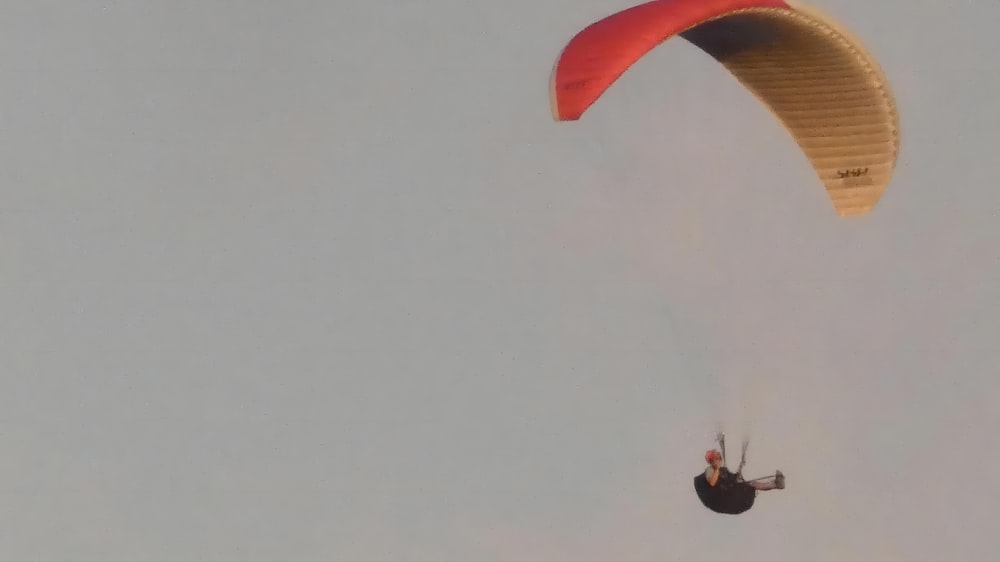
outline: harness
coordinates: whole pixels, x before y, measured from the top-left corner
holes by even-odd
[[[714,487],[708,484],[703,471],[694,478],[694,485],[696,493],[705,507],[715,512],[725,514],[740,514],[750,509],[754,503],[757,491],[747,483],[743,481],[741,474],[731,472],[725,467],[721,467],[718,481]]]

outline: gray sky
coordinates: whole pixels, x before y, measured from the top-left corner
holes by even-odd
[[[875,212],[860,220],[838,219],[805,158],[772,117],[719,66],[685,42],[671,41],[642,60],[578,123],[553,123],[547,97],[549,72],[562,45],[581,27],[635,0],[348,2],[7,0],[0,9],[0,408],[0,560],[161,561],[528,562],[786,560],[988,560],[995,554],[989,498],[1000,496],[995,477],[1000,316],[1000,202],[997,2],[877,2],[827,0],[817,5],[852,28],[881,61],[898,98],[904,140],[897,174]],[[786,472],[788,489],[761,495],[753,511],[732,519],[702,509],[690,484],[720,423],[736,445],[744,432],[754,436],[747,473]]]

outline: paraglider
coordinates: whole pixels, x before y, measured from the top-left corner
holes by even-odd
[[[794,0],[654,0],[608,16],[580,31],[562,50],[551,74],[550,97],[554,119],[561,121],[578,120],[626,70],[657,45],[678,34],[714,58],[769,109],[793,137],[821,180],[838,216],[859,216],[868,213],[881,197],[893,173],[899,149],[899,128],[895,101],[880,66],[855,37],[830,18]]]
[[[706,452],[705,457],[708,468],[694,477],[694,488],[700,500],[705,507],[717,513],[736,515],[747,511],[753,507],[757,492],[785,488],[785,476],[779,469],[774,475],[747,481],[743,479],[742,471],[746,463],[746,452],[749,442],[744,440],[741,461],[736,473],[730,472],[725,464],[725,452],[724,435],[720,433],[718,439],[722,452],[712,449]]]

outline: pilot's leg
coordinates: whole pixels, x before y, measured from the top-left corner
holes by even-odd
[[[762,491],[777,489],[784,489],[785,487],[784,475],[780,471],[776,471],[776,474],[772,477],[750,481],[748,484],[757,490]]]
[[[748,482],[750,486],[759,491],[763,491],[772,490],[777,488],[776,482],[774,478],[770,478],[762,480],[756,480]]]

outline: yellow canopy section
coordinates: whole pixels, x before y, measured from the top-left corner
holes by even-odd
[[[857,216],[868,213],[881,197],[893,173],[900,145],[897,110],[885,77],[872,56],[848,32],[813,8],[786,1],[791,9],[756,7],[731,12],[683,31],[680,35],[714,57],[767,106],[790,132],[817,172],[839,216]]]

